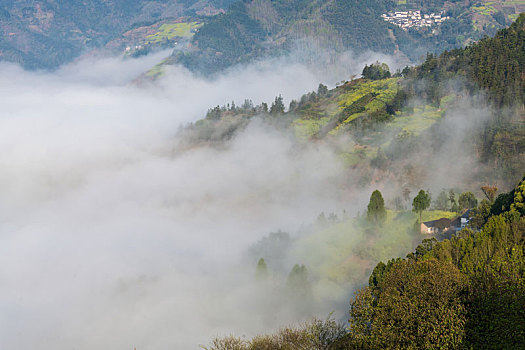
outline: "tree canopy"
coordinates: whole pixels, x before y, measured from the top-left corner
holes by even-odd
[[[429,193],[424,191],[425,190],[420,190],[418,194],[413,200],[412,207],[413,205],[413,211],[419,213],[420,219],[419,217],[419,222],[421,222],[422,212],[428,208],[429,208],[431,200],[430,194]]]
[[[391,76],[390,70],[387,64],[385,63],[376,62],[376,63],[369,65],[371,66],[365,65],[365,66],[362,72],[362,76],[367,79],[374,80],[379,80],[381,79],[390,78]]]
[[[524,201],[525,177],[516,189],[499,197],[501,207],[497,214],[489,211],[490,203],[485,199],[476,210],[487,217],[479,232],[464,229],[451,238],[440,242],[434,239],[427,239],[404,259],[394,259],[385,264],[380,262],[373,271],[368,287],[361,290],[351,302],[350,317],[351,332],[346,343],[348,348],[373,349],[520,349],[525,342],[525,212],[520,211]]]
[[[382,224],[386,218],[387,213],[385,208],[383,196],[379,190],[375,190],[370,197],[370,201],[367,208],[367,219],[375,224]]]
[[[458,202],[461,209],[471,209],[477,207],[478,202],[475,196],[472,192],[463,192],[459,197],[459,198]]]

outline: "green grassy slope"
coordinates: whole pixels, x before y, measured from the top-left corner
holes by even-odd
[[[322,276],[328,280],[339,284],[344,283],[359,284],[364,281],[378,261],[385,261],[401,255],[403,256],[415,248],[414,244],[416,244],[426,237],[415,230],[414,226],[419,216],[411,211],[389,211],[385,223],[380,227],[374,227],[364,217],[345,220],[341,222],[319,230],[315,233],[297,241],[294,247],[296,256],[307,257],[304,263],[310,266],[315,276]],[[452,218],[456,216],[454,212],[434,211],[425,211],[422,217],[424,221],[434,220],[445,217]]]

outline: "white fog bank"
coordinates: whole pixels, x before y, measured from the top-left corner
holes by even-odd
[[[0,65],[0,278],[0,348],[6,350],[38,349],[196,349],[216,335],[234,333],[252,335],[303,319],[333,311],[334,300],[320,300],[319,306],[297,310],[270,290],[254,283],[255,266],[245,266],[243,258],[249,246],[270,232],[280,229],[293,231],[311,223],[321,211],[337,210],[354,199],[342,190],[343,170],[331,151],[315,145],[298,150],[286,136],[254,123],[225,150],[197,149],[174,156],[175,136],[180,125],[203,118],[208,108],[234,100],[272,101],[279,93],[290,99],[315,89],[323,79],[298,63],[259,64],[232,71],[212,81],[199,79],[181,68],[171,68],[160,82],[141,88],[129,82],[159,58],[148,57],[138,60],[102,59],[77,62],[52,73],[28,73],[13,65]],[[346,293],[336,303],[347,303]]]

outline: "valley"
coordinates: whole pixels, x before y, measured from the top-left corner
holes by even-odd
[[[9,0],[0,6],[0,143],[4,151],[0,155],[0,344],[1,350],[106,348],[240,350],[515,349],[525,342],[525,1],[358,0],[202,0],[94,0],[79,2]]]

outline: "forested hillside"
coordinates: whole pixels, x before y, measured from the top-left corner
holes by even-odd
[[[436,159],[448,152],[446,147],[453,144],[471,152],[463,157],[479,161],[481,165],[470,169],[472,179],[496,178],[503,181],[521,176],[524,170],[525,158],[524,89],[525,15],[521,15],[513,25],[497,33],[495,37],[485,39],[464,49],[457,49],[438,56],[430,54],[422,65],[407,68],[392,75],[386,65],[376,64],[365,67],[362,78],[345,82],[331,90],[321,84],[317,90],[291,101],[287,109],[280,95],[270,104],[255,105],[250,99],[238,107],[233,103],[223,107],[217,106],[209,111],[207,117],[186,129],[186,140],[192,144],[203,142],[220,142],[233,136],[254,117],[261,116],[269,123],[290,129],[298,140],[322,140],[332,142],[342,137],[351,136],[353,143],[337,146],[346,164],[361,171],[363,183],[368,183],[382,177],[396,179],[401,183],[420,184],[425,176],[439,170],[447,162],[432,162],[424,167],[419,166],[427,156]],[[444,117],[449,114],[457,115],[455,121]],[[473,126],[468,133],[457,130]]]
[[[54,68],[73,59],[86,50],[102,46],[111,39],[134,27],[153,23],[168,18],[179,17],[186,14],[193,15],[199,10],[209,5],[225,9],[233,0],[211,0],[207,1],[185,0],[174,1],[168,0],[147,1],[143,0],[112,0],[108,1],[96,0],[80,2],[76,1],[47,1],[7,0],[0,3],[0,28],[2,32],[0,39],[0,59],[5,61],[16,62],[29,69],[42,68]]]
[[[111,41],[110,47],[143,46],[146,37],[163,24],[173,25],[179,17],[185,16],[203,23],[192,40],[191,50],[176,50],[167,63],[182,63],[194,71],[213,73],[242,62],[299,51],[305,60],[313,60],[317,55],[335,54],[348,50],[360,53],[368,50],[405,56],[416,62],[428,52],[438,53],[465,45],[486,35],[492,35],[517,17],[518,12],[525,10],[525,1],[446,1],[442,0],[388,1],[325,0],[321,1],[213,0],[103,1],[97,0],[85,3],[56,3],[52,1],[39,1],[11,0],[0,5],[0,27],[4,34],[0,40],[0,57],[4,60],[21,63],[25,68],[53,68],[71,60],[87,50],[101,47]],[[417,10],[423,13],[438,13],[448,18],[439,25],[422,28],[401,28],[384,20],[381,16],[389,12]],[[174,41],[162,47],[175,48]]]
[[[442,242],[427,240],[405,259],[398,259],[378,264],[370,278],[369,286],[358,293],[351,306],[351,331],[347,348],[377,348],[431,348],[435,346],[448,349],[488,348],[493,349],[520,349],[525,341],[525,181],[525,177],[513,191],[500,195],[485,214],[483,228],[478,232],[466,228],[450,239]]]
[[[185,349],[230,350],[521,349],[525,343],[525,15],[516,13],[525,0],[500,1],[388,0],[180,0],[118,0],[48,1],[10,0],[0,3],[0,59],[19,63],[35,72],[2,62],[0,132],[2,145],[0,181],[0,350],[49,349]],[[390,69],[391,56],[338,54],[348,50],[369,50],[416,58],[420,64]],[[39,68],[56,68],[90,48],[118,51],[118,59],[93,52],[53,72]],[[144,73],[168,51],[133,59],[158,49],[176,49],[176,54]],[[285,54],[280,58],[243,65],[249,61]],[[163,70],[161,65],[183,63],[194,72],[179,66]],[[358,69],[362,74],[336,75]],[[368,57],[383,57],[387,64]]]
[[[285,1],[254,0],[237,2],[225,15],[219,16],[203,27],[193,39],[194,51],[173,58],[173,62],[181,62],[192,70],[215,72],[235,64],[266,56],[277,55],[299,49],[308,56],[323,53],[350,50],[357,52],[368,50],[385,53],[405,55],[416,62],[428,52],[437,53],[466,45],[487,35],[491,35],[517,17],[516,13],[525,10],[525,1],[509,2],[491,2],[467,1],[410,1],[406,2],[384,1],[329,0],[325,1],[305,1],[301,0]],[[420,10],[425,13],[441,13],[449,19],[437,26],[421,28],[401,28],[382,19],[381,14],[399,10]]]

